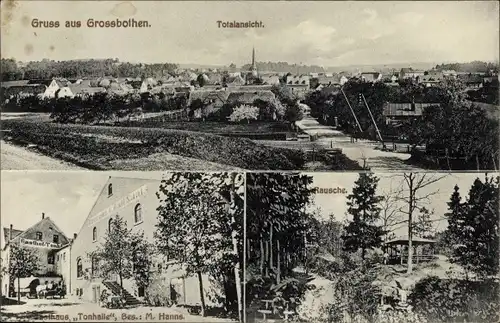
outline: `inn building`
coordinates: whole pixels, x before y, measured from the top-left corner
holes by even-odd
[[[72,241],[65,235],[49,217],[42,213],[41,220],[26,230],[20,230],[13,228],[13,224],[8,228],[3,228],[5,245],[2,251],[2,262],[9,263],[11,248],[15,244],[23,248],[31,249],[38,257],[38,270],[30,277],[25,277],[20,279],[19,290],[17,285],[14,281],[14,277],[5,276],[2,280],[2,294],[12,296],[19,292],[23,295],[34,294],[36,286],[52,283],[60,284],[65,287],[67,292],[69,292],[70,254],[70,246]]]

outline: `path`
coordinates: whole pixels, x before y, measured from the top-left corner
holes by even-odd
[[[35,152],[31,151],[28,149],[12,145],[3,141],[0,141],[1,161],[1,169],[4,170],[77,170],[82,168]]]
[[[410,154],[386,151],[376,149],[377,142],[361,139],[356,142],[352,143],[350,137],[330,126],[321,125],[315,118],[307,117],[304,119],[296,122],[296,124],[301,130],[310,135],[318,135],[319,139],[313,143],[316,145],[326,147],[341,148],[343,153],[350,159],[358,162],[361,166],[365,165],[372,170],[379,171],[410,170],[421,170],[421,168],[407,164],[406,160],[410,158]]]
[[[56,300],[34,299],[22,299],[23,305],[8,305],[2,306],[2,310],[0,314],[0,321],[21,321],[25,322],[42,321],[83,322],[150,322],[168,321],[183,322],[234,322],[234,320],[212,317],[202,317],[198,315],[192,315],[188,314],[186,309],[177,307],[154,307],[144,306],[122,309],[111,309],[103,308],[95,303],[84,303],[71,297],[68,299]]]

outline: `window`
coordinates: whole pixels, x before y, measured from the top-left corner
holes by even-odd
[[[135,223],[139,223],[142,222],[142,208],[141,204],[137,204],[135,207],[134,211],[134,215]]]
[[[54,236],[53,234],[53,243],[54,243],[58,244],[59,242],[59,235],[55,234]]]
[[[113,195],[113,190],[111,182],[108,186],[108,197]]]
[[[113,220],[111,217],[108,222],[108,232],[111,232],[112,230],[112,226]]]
[[[82,260],[83,259],[79,258],[77,260],[77,278],[79,278],[83,276],[83,273]]]
[[[65,251],[62,255],[63,259],[64,262],[65,260],[65,253],[66,255]]]
[[[97,228],[95,227],[93,228],[92,237],[94,242],[97,241]]]
[[[36,240],[42,240],[43,237],[42,232],[36,232]]]
[[[92,263],[91,267],[92,275],[93,276],[95,277],[99,275],[99,260],[95,257],[92,258]]]
[[[142,286],[138,288],[138,297],[144,297],[145,293],[145,290],[143,286]]]
[[[53,265],[54,263],[54,256],[53,254],[49,254],[47,258],[47,262],[48,264]]]
[[[58,253],[56,256],[56,262],[59,262],[60,258]]]

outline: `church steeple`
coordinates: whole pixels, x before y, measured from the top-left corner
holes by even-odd
[[[252,53],[252,64],[250,68],[250,73],[251,71],[253,76],[257,76],[257,68],[255,58],[255,49],[253,46]]]

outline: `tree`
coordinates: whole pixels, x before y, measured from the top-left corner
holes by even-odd
[[[107,231],[104,237],[104,242],[94,251],[88,254],[93,262],[99,263],[99,276],[106,278],[113,274],[118,275],[120,284],[123,289],[123,279],[131,278],[133,274],[133,262],[134,248],[132,247],[133,235],[129,228],[128,230],[125,222],[122,217],[116,215],[112,221],[111,230]],[[94,272],[93,275],[98,274]]]
[[[229,290],[226,280],[233,278],[233,287],[239,296],[240,271],[243,252],[242,236],[243,228],[243,175],[227,173],[174,173],[167,176],[162,183],[158,195],[160,202],[157,228],[155,237],[159,251],[165,255],[170,255],[184,264],[187,274],[196,274],[198,278],[202,315],[205,316],[205,302],[202,275],[207,274],[217,279],[223,276],[226,295],[226,304],[230,301],[230,297],[233,293]],[[238,307],[242,309],[241,297],[238,296]]]
[[[431,215],[434,213],[423,207],[419,209],[419,214],[417,214],[416,218],[412,227],[413,231],[413,234],[417,236],[418,237],[427,238],[433,235],[433,228],[432,224]]]
[[[204,74],[199,74],[197,77],[197,82],[200,87],[203,87],[205,84],[206,83],[205,76]]]
[[[138,234],[132,234],[131,237],[132,263],[133,264],[132,273],[137,286],[144,289],[144,291],[147,291],[152,278],[151,276],[152,260],[152,256],[154,253],[153,247],[144,237],[144,233],[142,232]]]
[[[372,173],[361,173],[355,183],[352,194],[348,195],[348,213],[354,218],[349,223],[345,229],[346,233],[343,237],[345,251],[357,252],[360,248],[362,252],[362,259],[365,258],[366,249],[370,249],[381,246],[382,241],[383,229],[375,223],[380,219],[380,209],[379,204],[383,197],[377,195],[376,192],[379,179]]]
[[[239,122],[245,120],[250,124],[250,120],[256,120],[258,116],[259,112],[259,108],[252,106],[243,104],[235,108],[231,115],[230,114],[229,120],[232,122]]]
[[[500,177],[490,178],[486,176],[484,182],[477,178],[470,189],[468,198],[466,202],[461,204],[457,186],[451,197],[451,201],[448,203],[450,211],[447,215],[449,224],[447,230],[447,239],[453,244],[453,254],[451,258],[451,262],[460,264],[467,272],[474,272],[479,275],[493,275],[498,273],[499,258],[498,254],[499,234],[499,189]]]
[[[434,177],[430,174],[424,173],[403,173],[401,176],[403,180],[401,188],[398,194],[398,200],[404,203],[404,206],[398,210],[405,216],[408,227],[408,254],[407,273],[412,273],[413,242],[414,224],[416,215],[414,211],[420,211],[424,208],[423,205],[428,203],[431,196],[435,195],[439,190],[432,191],[428,193],[421,193],[429,186],[437,182],[443,178],[443,176],[439,177]]]
[[[17,295],[19,305],[20,303],[20,278],[28,277],[32,275],[40,269],[39,258],[36,252],[32,249],[26,248],[21,246],[17,243],[13,243],[10,245],[9,256],[9,267],[8,272],[11,279],[17,279]]]

